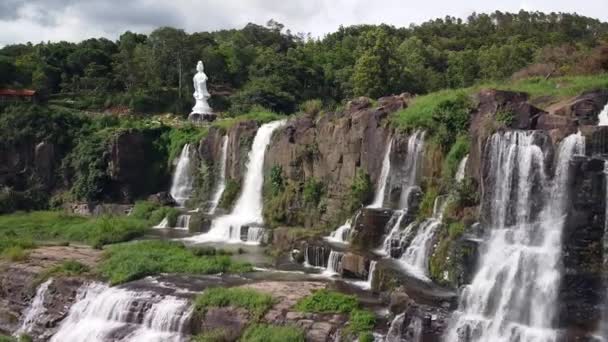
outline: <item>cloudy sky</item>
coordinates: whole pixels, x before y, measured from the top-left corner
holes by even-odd
[[[419,23],[428,19],[450,15],[464,18],[473,12],[489,12],[497,9],[502,11],[535,10],[547,12],[573,12],[608,21],[608,0],[468,0],[464,1],[454,0],[0,0],[0,46],[17,42],[59,40],[78,41],[84,38],[102,36],[114,39],[126,30],[147,33],[159,26],[171,26],[183,28],[190,32],[242,27],[249,22],[263,24],[271,18],[284,24],[294,32],[304,32],[319,36],[335,30],[338,26],[365,23],[386,23],[398,26],[407,26],[411,23]]]

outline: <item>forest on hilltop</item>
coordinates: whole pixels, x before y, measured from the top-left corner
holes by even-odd
[[[0,49],[0,87],[33,88],[51,100],[81,109],[100,109],[122,106],[141,113],[168,112],[187,113],[191,107],[192,77],[197,59],[203,59],[210,82],[212,107],[232,114],[248,112],[254,104],[282,113],[293,113],[304,100],[320,99],[325,107],[331,107],[355,96],[377,97],[389,94],[406,92],[421,94],[448,88],[466,87],[485,81],[503,80],[512,77],[576,75],[598,73],[608,69],[608,23],[574,14],[529,12],[507,13],[497,11],[490,14],[473,14],[465,20],[448,17],[402,28],[385,25],[361,25],[344,27],[319,39],[302,34],[294,34],[272,19],[264,26],[249,24],[241,29],[188,33],[180,29],[168,27],[158,28],[148,35],[126,32],[116,41],[100,38],[90,38],[79,43],[61,42],[33,43],[9,45]]]

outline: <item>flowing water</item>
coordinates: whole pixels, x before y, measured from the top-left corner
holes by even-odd
[[[401,257],[400,260],[405,268],[413,275],[424,280],[429,280],[428,275],[428,261],[431,251],[436,230],[441,226],[443,213],[449,200],[447,195],[436,197],[434,205],[433,214],[431,218],[427,218],[418,225],[415,236]]]
[[[407,233],[407,229],[402,232],[400,228],[403,220],[408,211],[410,196],[411,193],[418,188],[421,163],[424,150],[424,143],[425,131],[416,131],[413,135],[409,137],[408,142],[405,165],[406,169],[405,178],[402,185],[402,192],[400,202],[400,210],[396,211],[393,217],[386,226],[391,228],[385,239],[379,252],[386,255],[391,255],[394,245],[402,240],[402,236]]]
[[[222,142],[222,151],[220,164],[219,175],[219,180],[218,185],[212,197],[211,204],[207,214],[212,215],[214,214],[220,201],[226,186],[225,170],[226,168],[228,149],[228,136],[224,136]]]
[[[179,215],[177,219],[175,229],[185,230],[189,230],[191,215],[181,214],[183,215]]]
[[[80,341],[94,342],[113,341],[156,341],[179,342],[184,340],[182,333],[190,317],[191,311],[189,303],[185,300],[169,297],[162,298],[156,294],[110,287],[104,284],[92,283],[82,288],[75,303],[59,328],[58,332],[51,338],[51,342]]]
[[[264,124],[258,129],[248,156],[247,171],[245,175],[242,191],[231,213],[217,218],[213,221],[209,232],[188,239],[193,242],[242,242],[241,237],[241,227],[251,224],[258,226],[263,225],[262,206],[262,190],[264,179],[263,169],[265,153],[275,130],[285,125],[286,121],[282,120]],[[260,241],[247,241],[249,243],[256,244]]]
[[[467,154],[459,163],[455,177],[455,181],[459,183],[463,181],[465,177],[466,168],[468,161],[469,155]]]
[[[390,163],[390,155],[392,147],[393,141],[392,138],[387,145],[383,160],[381,172],[380,176],[378,180],[377,188],[373,202],[367,208],[382,208],[384,203],[385,193],[388,177],[389,177],[391,164]]]
[[[329,258],[327,262],[327,266],[325,271],[323,272],[325,275],[332,276],[338,275],[342,273],[342,259],[344,255],[344,253],[332,250],[329,255]]]
[[[184,206],[185,202],[189,199],[193,190],[193,184],[194,178],[191,173],[191,148],[190,144],[185,144],[181,152],[173,177],[172,186],[170,192],[171,196],[179,206]]]
[[[486,148],[486,157],[489,162],[488,191],[483,193],[485,203],[489,204],[482,209],[489,213],[489,231],[481,254],[479,268],[471,284],[463,289],[458,309],[454,314],[446,337],[447,341],[498,341],[543,342],[556,341],[557,334],[554,328],[561,271],[561,240],[567,205],[570,160],[574,155],[583,154],[585,149],[584,138],[579,134],[570,135],[559,144],[552,180],[545,172],[546,168],[545,153],[535,142],[535,132],[516,132],[494,133]]]
[[[164,217],[161,221],[161,222],[152,228],[156,229],[164,229],[169,228],[169,222],[167,217]]]
[[[330,234],[330,236],[326,237],[326,240],[337,243],[348,244],[349,242],[350,237],[352,228],[351,225],[352,224],[350,219],[345,222],[345,223]]]
[[[305,249],[304,254],[304,267],[321,268],[327,268],[327,260],[329,256],[328,253],[328,248],[321,246],[308,245]]]
[[[607,126],[608,124],[608,104],[605,105],[605,106],[598,116],[599,121],[598,125],[601,126]]]
[[[23,334],[29,334],[32,330],[40,317],[45,314],[46,310],[44,303],[46,295],[48,291],[49,287],[53,280],[50,278],[39,286],[33,299],[30,305],[25,312],[21,325],[14,335],[19,336]]]

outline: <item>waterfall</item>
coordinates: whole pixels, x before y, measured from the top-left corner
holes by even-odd
[[[30,305],[25,312],[21,325],[17,331],[15,332],[14,336],[19,336],[23,334],[28,334],[31,332],[41,315],[45,314],[46,310],[44,303],[46,295],[48,291],[49,287],[52,282],[52,277],[39,286],[33,299]]]
[[[549,181],[545,171],[545,155],[539,146],[534,144],[535,132],[516,132],[495,133],[488,142],[486,153],[489,163],[489,191],[483,193],[489,208],[482,208],[489,212],[491,226],[481,254],[479,268],[471,283],[463,289],[458,309],[453,315],[446,337],[447,341],[500,341],[543,342],[556,341],[557,334],[553,327],[557,311],[557,299],[560,283],[561,243],[562,231],[566,213],[566,202],[568,195],[569,167],[572,156],[585,153],[584,138],[579,134],[570,135],[562,141],[557,152],[554,177]]]
[[[172,186],[170,192],[171,196],[179,206],[184,206],[185,202],[189,199],[193,189],[193,182],[194,180],[191,174],[191,159],[190,144],[185,144],[181,152],[173,177]]]
[[[209,242],[213,241],[230,242],[241,242],[241,227],[248,224],[263,225],[262,206],[262,190],[264,179],[263,167],[266,150],[271,140],[273,132],[277,129],[285,125],[286,120],[282,120],[264,124],[258,129],[248,156],[247,171],[245,175],[242,191],[231,213],[227,215],[216,218],[212,223],[210,232],[196,236],[189,239],[194,242]],[[252,241],[248,243],[256,243],[258,242]]]
[[[228,144],[228,136],[224,136],[222,142],[222,147],[221,162],[219,172],[219,180],[217,188],[213,196],[211,201],[211,205],[207,213],[207,214],[212,215],[214,214],[220,201],[222,195],[225,189],[226,184],[225,172],[227,160]]]
[[[152,228],[156,229],[164,229],[169,228],[169,222],[167,217],[164,217],[161,221],[161,222]]]
[[[190,304],[185,300],[172,297],[167,297],[152,306],[144,316],[142,327],[137,330],[125,339],[131,342],[181,342],[183,339],[184,328],[191,316],[192,312]]]
[[[608,341],[608,275],[605,270],[603,274],[604,290],[604,295],[602,311],[602,319],[599,324],[599,326],[595,334],[601,341]],[[605,216],[604,227],[603,250],[603,265],[604,271],[608,265],[608,161],[604,161],[605,189]]]
[[[403,254],[400,259],[404,267],[414,275],[421,279],[428,280],[428,259],[430,255],[434,236],[437,229],[441,224],[444,210],[448,202],[448,196],[445,195],[436,197],[434,204],[433,214],[431,218],[427,218],[418,225],[415,236],[408,247]]]
[[[366,287],[367,289],[371,289],[373,282],[377,261],[370,261],[370,264],[368,272],[368,277],[366,283]]]
[[[187,301],[171,297],[162,298],[155,293],[129,291],[121,288],[113,288],[103,284],[93,283],[83,287],[79,293],[77,300],[60,326],[58,332],[51,338],[51,342],[76,341],[100,342],[114,340],[111,335],[120,332],[128,333],[129,329],[134,330],[126,337],[127,341],[167,341],[180,342],[184,340],[181,334],[190,316],[190,306]]]
[[[333,242],[345,244],[348,244],[349,242],[351,231],[351,221],[350,219],[345,222],[345,223],[330,234],[330,236],[326,237],[326,240]]]
[[[598,126],[608,126],[608,102],[604,107],[602,111],[599,113],[598,117],[599,121]]]
[[[455,181],[459,183],[463,181],[465,176],[466,167],[468,162],[469,155],[467,154],[459,163],[455,177]]]
[[[177,219],[175,229],[184,230],[189,230],[191,215],[187,215],[181,214],[183,215],[179,215]]]
[[[250,227],[247,229],[247,233],[245,237],[244,241],[254,242],[261,243],[263,240],[265,236],[265,229],[260,227]]]
[[[342,258],[344,255],[344,253],[332,250],[329,255],[329,259],[328,260],[326,269],[323,273],[326,275],[333,276],[338,275],[342,273]]]
[[[387,224],[390,229],[383,242],[382,247],[378,252],[390,256],[392,248],[396,241],[400,241],[402,236],[408,233],[408,229],[402,232],[400,228],[403,220],[408,211],[410,196],[412,192],[418,188],[418,184],[420,165],[424,150],[424,143],[425,131],[417,131],[408,138],[407,153],[405,163],[406,169],[405,178],[403,182],[400,203],[401,210],[396,211]]]
[[[304,263],[304,267],[323,268],[327,268],[327,249],[322,246],[315,246],[307,245],[305,249],[304,258],[305,256]]]
[[[367,208],[382,208],[384,203],[385,193],[388,177],[390,173],[390,154],[392,147],[393,140],[391,139],[388,144],[385,151],[382,166],[381,172],[380,176],[378,180],[377,188],[373,202]]]

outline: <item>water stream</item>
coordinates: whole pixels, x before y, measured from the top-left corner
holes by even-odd
[[[218,206],[225,189],[226,185],[226,178],[225,176],[228,151],[228,136],[224,136],[222,140],[222,150],[219,173],[219,181],[216,189],[212,197],[210,207],[207,214],[212,215],[214,214]]]
[[[191,148],[190,144],[185,144],[181,152],[173,177],[172,185],[170,191],[171,196],[179,206],[184,206],[186,202],[190,197],[193,190],[193,186],[194,178],[191,173]]]
[[[259,227],[263,226],[262,205],[262,190],[264,179],[263,169],[265,153],[275,130],[285,125],[286,120],[282,120],[264,124],[258,129],[248,156],[247,171],[244,178],[242,191],[231,213],[217,218],[212,223],[211,228],[208,233],[198,235],[188,239],[189,241],[197,243],[204,242],[225,242],[238,243],[242,242],[241,231],[243,226],[254,226]],[[246,243],[258,244],[260,240],[247,240]],[[260,237],[264,234],[257,234],[256,236]]]
[[[54,279],[50,278],[39,286],[33,299],[30,305],[25,312],[21,325],[14,335],[19,336],[23,334],[29,334],[32,330],[40,317],[45,314],[46,310],[44,303],[49,287],[53,280]]]
[[[383,160],[381,172],[380,176],[378,180],[377,187],[373,202],[367,208],[381,208],[383,207],[387,183],[388,178],[390,174],[390,169],[391,165],[390,160],[390,155],[392,148],[393,140],[391,139],[386,147]]]
[[[471,284],[463,289],[458,309],[454,314],[446,337],[446,341],[493,341],[550,342],[558,340],[554,327],[561,274],[561,240],[567,205],[570,161],[574,155],[583,154],[585,149],[584,138],[579,134],[573,134],[563,140],[559,146],[552,180],[546,173],[546,154],[536,142],[536,132],[515,131],[494,134],[487,145],[486,155],[489,162],[488,191],[483,194],[486,205],[482,209],[489,213],[489,229],[481,254],[479,268]]]

